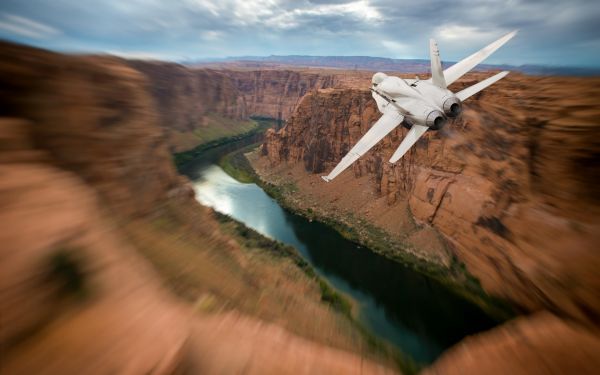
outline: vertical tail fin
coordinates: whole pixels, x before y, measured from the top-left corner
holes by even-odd
[[[438,47],[436,42],[434,39],[430,39],[430,61],[431,67],[432,83],[437,86],[444,89],[447,88],[446,82],[443,71]]]

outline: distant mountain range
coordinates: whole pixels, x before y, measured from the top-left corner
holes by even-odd
[[[243,56],[190,61],[182,62],[186,65],[229,65],[249,68],[282,65],[301,67],[321,67],[351,70],[394,71],[408,73],[428,73],[430,68],[429,60],[419,59],[398,59],[363,56],[320,56],[290,55],[286,56],[273,55],[269,56]],[[600,68],[533,65],[522,65],[518,66],[481,64],[475,69],[480,71],[493,70],[506,70],[519,71],[527,74],[536,75],[594,76],[592,75],[600,75]],[[456,62],[444,62],[443,67],[449,67]]]

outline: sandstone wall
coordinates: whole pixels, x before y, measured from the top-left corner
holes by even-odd
[[[340,78],[336,74],[303,72],[288,70],[274,70],[240,71],[224,70],[223,73],[232,79],[239,93],[244,99],[250,113],[256,116],[260,116],[286,120],[290,116],[302,97],[306,94],[315,90],[332,87],[340,84]]]
[[[213,131],[210,116],[214,115],[231,120],[247,120],[249,115],[244,97],[239,94],[233,80],[221,72],[205,69],[189,69],[183,66],[172,63],[137,61],[127,61],[128,65],[143,74],[147,80],[145,88],[151,95],[154,101],[159,124],[162,128],[171,152],[178,152],[193,148],[203,141],[198,135],[205,131]]]
[[[172,158],[167,147],[167,142],[160,127],[153,99],[146,89],[147,82],[144,76],[118,59],[107,57],[79,57],[60,55],[3,43],[0,47],[1,70],[0,81],[1,116],[25,119],[28,123],[27,127],[36,148],[46,150],[58,166],[74,172],[96,188],[109,204],[120,209],[124,214],[143,214],[171,190],[179,188],[181,180],[173,167]]]

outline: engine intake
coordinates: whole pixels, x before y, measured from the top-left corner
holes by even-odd
[[[426,122],[426,126],[427,126],[432,130],[438,130],[440,129],[446,124],[447,120],[443,113],[439,111],[435,110],[431,112],[427,115]]]
[[[461,112],[462,110],[462,106],[461,102],[458,98],[454,97],[452,97],[445,100],[442,106],[442,108],[444,111],[445,115],[451,118],[457,117]]]

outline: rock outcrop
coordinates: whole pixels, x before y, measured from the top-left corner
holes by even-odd
[[[46,150],[58,166],[74,172],[96,188],[109,204],[119,209],[125,214],[143,214],[172,189],[177,188],[182,181],[174,169],[165,138],[157,122],[153,99],[145,89],[147,82],[142,74],[126,65],[119,59],[108,57],[83,57],[65,56],[3,43],[0,49],[2,74],[0,78],[0,89],[1,116],[24,119],[30,122],[26,127],[35,148]]]
[[[338,75],[330,73],[287,70],[249,70],[245,71],[223,70],[222,72],[233,80],[239,93],[243,97],[249,111],[252,115],[284,120],[288,119],[304,95],[315,90],[335,87],[341,85],[342,78]]]
[[[185,151],[211,139],[205,139],[200,135],[214,132],[220,135],[218,120],[223,119],[230,121],[241,121],[248,120],[249,115],[244,96],[240,95],[233,80],[222,72],[206,69],[190,69],[178,64],[158,62],[136,61],[127,61],[127,65],[140,72],[145,76],[147,80],[145,88],[154,100],[155,108],[158,114],[158,121],[166,136],[170,151],[175,152]],[[223,132],[223,136],[230,135]]]

